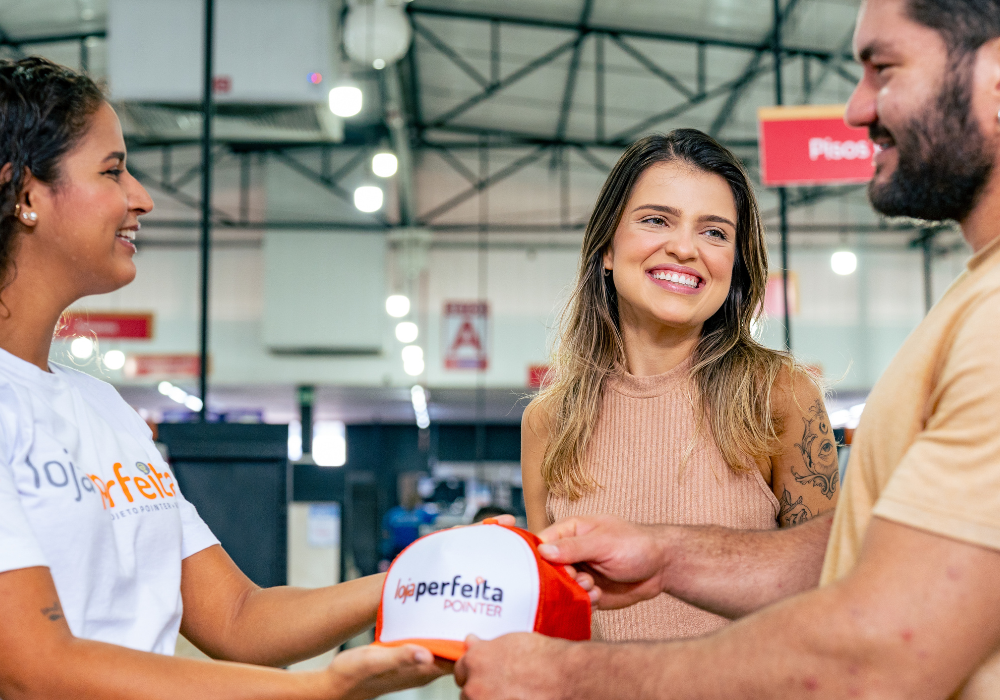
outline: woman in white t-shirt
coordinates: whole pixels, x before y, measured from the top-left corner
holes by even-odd
[[[109,292],[127,285],[136,276],[132,258],[139,217],[154,207],[148,193],[126,170],[126,149],[117,115],[90,79],[37,57],[0,64],[0,698],[365,698],[426,682],[441,674],[428,651],[413,645],[397,648],[364,647],[339,654],[324,671],[291,673],[262,666],[282,666],[329,650],[373,624],[383,576],[369,577],[323,589],[257,588],[235,565],[178,489],[168,465],[158,455],[147,427],[108,384],[47,361],[55,326],[65,308],[81,297]],[[212,657],[232,663],[198,661],[171,657],[178,631]]]

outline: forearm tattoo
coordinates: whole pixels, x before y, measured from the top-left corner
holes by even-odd
[[[46,616],[51,621],[56,621],[62,619],[64,617],[61,605],[57,599],[51,607],[41,609],[42,614]]]
[[[796,501],[792,502],[791,495],[787,489],[784,489],[780,500],[779,522],[782,527],[798,525],[811,519],[814,515],[808,507],[803,504],[803,498],[800,496]]]
[[[804,424],[802,443],[795,443],[802,455],[804,462],[804,472],[796,470],[794,465],[791,471],[797,483],[819,487],[826,498],[830,500],[837,491],[839,479],[839,469],[836,445],[822,401],[816,400],[802,419]]]

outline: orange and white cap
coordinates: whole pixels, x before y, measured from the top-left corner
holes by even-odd
[[[591,606],[588,594],[560,566],[552,564],[537,554],[538,537],[521,529],[502,525],[489,518],[480,525],[438,531],[415,541],[398,556],[389,568],[378,613],[375,637],[376,644],[393,646],[409,643],[420,644],[442,659],[458,660],[464,653],[466,636],[472,634],[486,641],[511,632],[533,632],[573,640],[589,640],[591,629]]]

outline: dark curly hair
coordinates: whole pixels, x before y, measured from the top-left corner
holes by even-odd
[[[15,274],[14,265],[19,230],[15,210],[28,174],[50,185],[58,185],[61,159],[71,151],[88,129],[91,118],[105,100],[102,90],[88,77],[40,57],[30,57],[18,60],[0,60],[0,168],[10,165],[10,181],[0,181],[0,292],[12,282]]]
[[[953,60],[957,62],[965,61],[985,43],[1000,36],[1000,3],[996,0],[908,0],[904,9],[911,19],[940,33],[946,44]]]

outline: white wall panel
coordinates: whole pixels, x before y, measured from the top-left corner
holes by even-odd
[[[264,303],[263,334],[264,344],[272,350],[291,351],[325,351],[366,354],[381,353],[384,324],[383,294],[385,287],[385,236],[375,233],[283,232],[266,232],[263,247],[264,269]]]
[[[288,275],[276,297],[268,301],[265,280],[266,257],[262,248],[215,248],[212,258],[212,321],[210,337],[214,384],[302,383],[408,387],[416,380],[403,373],[399,343],[392,334],[395,321],[386,315],[382,303],[393,286],[377,272],[363,273],[374,255],[347,252],[330,241],[331,249],[324,252],[311,243],[300,244],[283,232],[270,234],[288,260]],[[443,367],[441,315],[445,301],[479,298],[479,251],[473,248],[435,248],[430,251],[426,276],[414,295],[415,309],[410,319],[418,322],[426,358],[426,381],[430,387],[475,387],[480,380],[488,387],[525,387],[528,365],[546,363],[557,317],[572,288],[579,255],[573,248],[526,250],[490,249],[486,259],[486,294],[491,310],[489,370],[480,377],[475,371],[448,371]],[[840,278],[829,267],[831,249],[792,250],[791,268],[799,274],[802,296],[800,313],[793,318],[793,344],[797,357],[821,366],[836,390],[869,389],[922,316],[923,295],[919,250],[875,251],[855,247],[860,265],[855,274]],[[156,338],[146,342],[101,342],[102,350],[118,347],[128,353],[195,353],[198,347],[198,252],[193,248],[141,248],[136,258],[139,277],[129,286],[112,294],[82,299],[77,309],[149,311],[156,313]],[[326,343],[340,321],[324,320],[327,312],[341,313],[346,305],[365,323],[376,325],[381,356],[289,356],[272,354],[266,341],[267,314],[272,313],[291,326],[285,342],[304,329],[316,335],[306,341]],[[965,252],[938,257],[934,269],[934,294],[938,299],[964,267]],[[769,319],[762,326],[763,341],[776,348],[783,344],[781,319]],[[68,362],[68,343],[57,341],[53,354],[57,361]],[[124,382],[120,374],[103,370],[103,378]],[[346,283],[351,273],[359,275],[356,282]],[[314,233],[320,239],[338,234]],[[92,363],[83,369],[99,372]],[[361,293],[362,281],[372,283]],[[366,310],[354,309],[352,299]],[[304,266],[293,260],[306,257]]]

